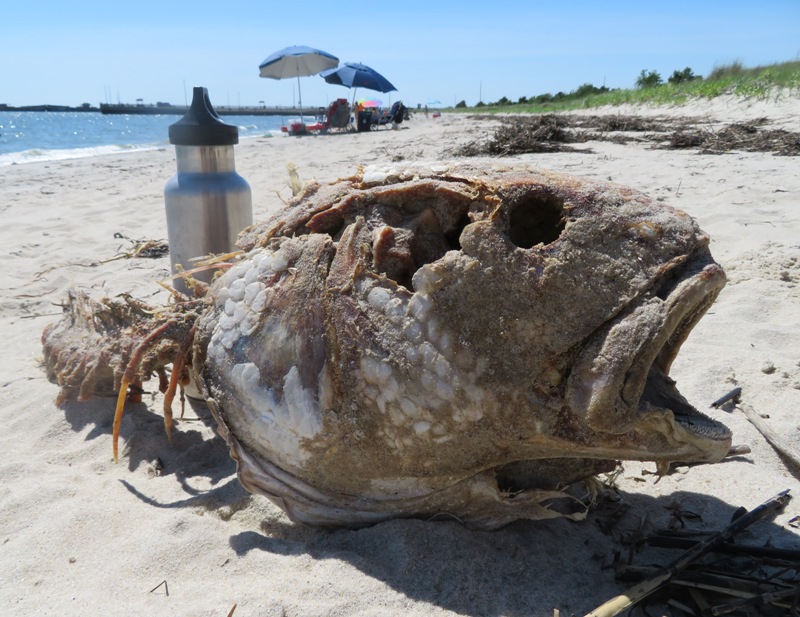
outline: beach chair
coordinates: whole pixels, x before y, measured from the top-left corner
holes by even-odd
[[[330,104],[326,113],[325,125],[327,130],[345,130],[349,129],[350,125],[351,110],[348,101],[345,99],[341,98],[334,101]]]
[[[378,122],[379,126],[389,125],[390,123],[393,130],[397,128],[407,116],[407,108],[403,105],[402,101],[396,101],[389,110],[383,112]]]
[[[346,99],[337,99],[328,106],[327,110],[321,111],[315,122],[307,124],[302,123],[299,119],[294,119],[290,120],[287,126],[282,126],[281,131],[292,135],[305,135],[317,133],[325,133],[332,129],[347,130],[350,124],[350,107]]]

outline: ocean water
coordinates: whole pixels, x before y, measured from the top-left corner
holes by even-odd
[[[123,151],[151,149],[170,146],[168,139],[168,126],[182,118],[178,115],[104,115],[98,112],[22,112],[0,111],[0,166],[30,162],[69,159]],[[268,134],[278,134],[282,125],[288,120],[279,116],[222,116],[224,123],[238,126],[240,139]]]

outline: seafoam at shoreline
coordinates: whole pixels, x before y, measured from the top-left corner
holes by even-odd
[[[85,148],[55,149],[32,149],[19,152],[0,154],[0,167],[23,164],[61,161],[137,152],[143,152],[173,148],[167,141],[163,143],[110,145]],[[244,137],[239,141],[243,142],[250,140],[254,140],[266,137],[276,137],[283,134],[279,131],[271,131],[265,135]]]
[[[0,154],[0,167],[22,164],[60,161],[85,158],[129,152],[141,152],[160,149],[166,146],[159,144],[144,144],[138,145],[98,146],[99,147],[46,150],[48,149],[34,149],[4,154]]]
[[[145,151],[169,146],[168,127],[179,120],[178,116],[103,115],[98,113],[38,112],[0,112],[0,167],[23,163],[78,159],[99,155],[133,151]],[[225,116],[225,122],[238,127],[240,139],[279,134],[284,119],[279,117]]]

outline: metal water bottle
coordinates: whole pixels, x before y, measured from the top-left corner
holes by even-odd
[[[215,253],[225,253],[232,251],[238,235],[244,228],[252,224],[252,206],[251,191],[247,181],[235,172],[233,144],[238,143],[238,128],[224,123],[211,105],[206,87],[194,87],[192,105],[183,118],[169,127],[169,141],[176,147],[177,173],[167,183],[164,190],[171,266],[174,274],[179,263],[185,271],[196,267],[191,259]],[[207,270],[192,275],[198,279],[210,283],[214,270]],[[179,278],[172,283],[177,290],[186,293],[190,291],[184,280]]]

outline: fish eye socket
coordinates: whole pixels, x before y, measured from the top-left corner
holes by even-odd
[[[548,195],[528,195],[512,206],[510,213],[508,235],[513,244],[520,248],[528,249],[539,244],[549,244],[557,240],[565,227],[563,202],[554,196]]]

